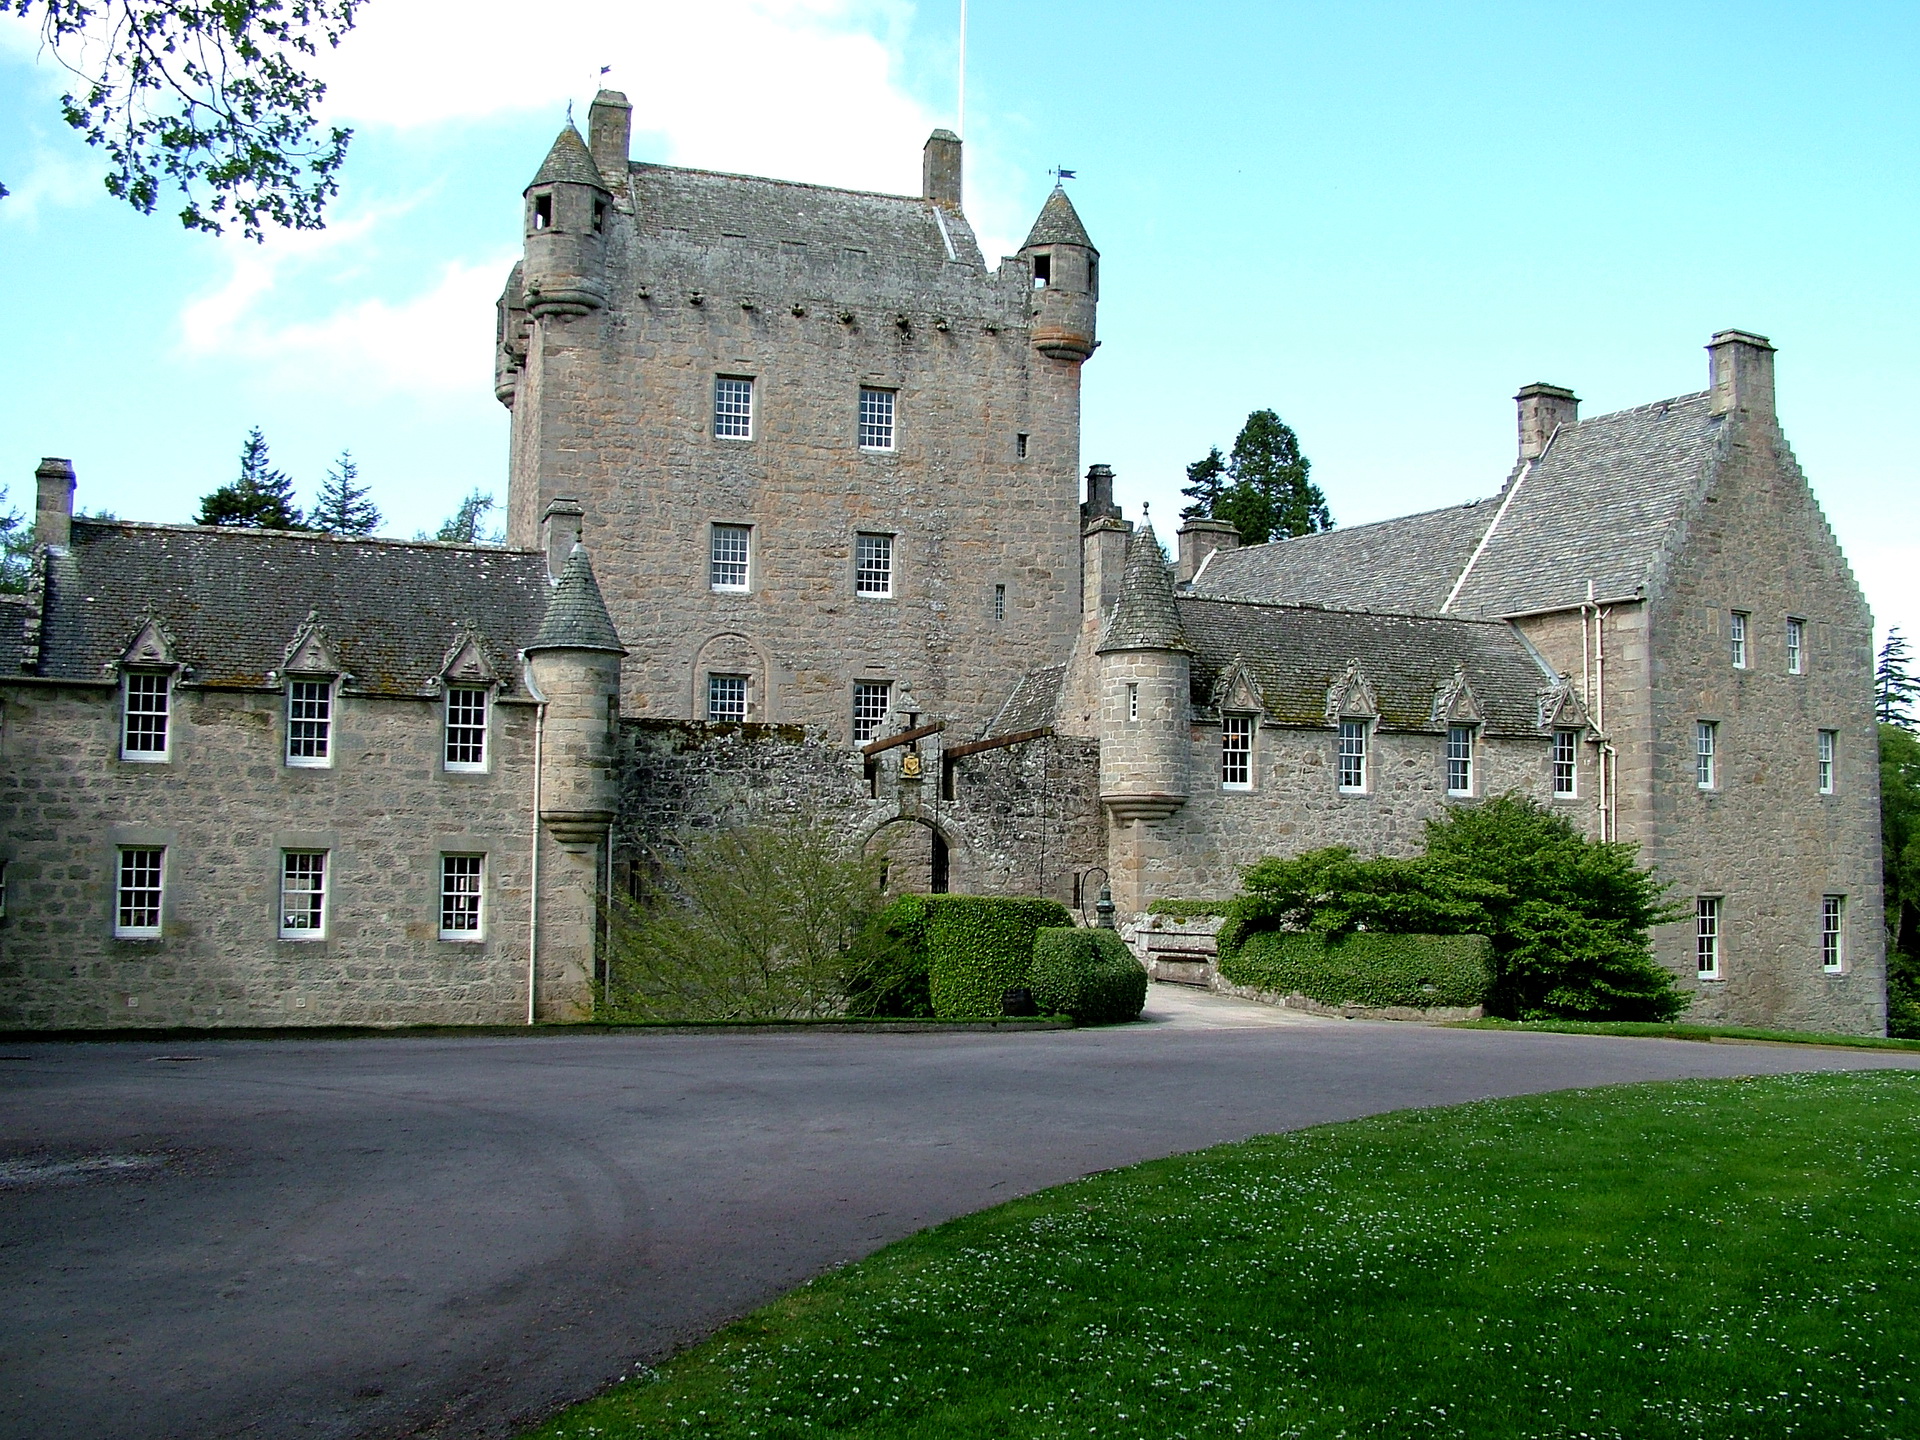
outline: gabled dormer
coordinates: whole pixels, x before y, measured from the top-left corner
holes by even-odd
[[[1215,678],[1208,700],[1209,706],[1222,713],[1231,712],[1258,716],[1264,713],[1264,704],[1258,684],[1250,668],[1241,656],[1235,655]]]
[[[1437,729],[1464,725],[1477,727],[1483,723],[1484,715],[1471,687],[1464,665],[1458,665],[1451,677],[1436,688],[1431,715],[1431,722]]]
[[[1344,721],[1375,721],[1380,713],[1374,685],[1364,672],[1358,657],[1353,657],[1329,686],[1325,706],[1325,717],[1329,725],[1336,725]]]
[[[174,686],[185,669],[178,658],[174,639],[160,620],[150,616],[143,620],[113,668],[120,683],[120,759],[136,763],[164,763],[172,759],[174,733],[171,699]]]

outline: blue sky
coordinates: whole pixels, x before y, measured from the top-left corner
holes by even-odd
[[[1017,246],[1060,164],[1104,260],[1100,353],[1086,367],[1083,461],[1113,464],[1124,503],[1173,519],[1183,464],[1232,439],[1249,409],[1270,405],[1296,428],[1337,519],[1349,524],[1492,493],[1512,461],[1514,389],[1537,378],[1573,386],[1589,415],[1703,387],[1708,334],[1739,326],[1775,339],[1782,419],[1882,623],[1920,629],[1920,529],[1911,516],[1917,462],[1906,419],[1920,380],[1915,235],[1920,6],[1137,3],[970,1],[967,206],[991,256]],[[0,175],[18,194],[0,204],[12,339],[0,398],[0,476],[22,500],[41,454],[73,457],[83,505],[141,519],[188,519],[200,494],[230,477],[244,430],[258,423],[308,494],[339,449],[352,448],[397,534],[432,526],[473,486],[504,494],[506,417],[490,393],[492,305],[517,246],[518,196],[573,99],[585,105],[602,64],[635,102],[637,157],[911,192],[926,130],[953,122],[957,1],[739,0],[723,28],[709,5],[546,0],[536,27],[514,0],[373,0],[332,67],[331,113],[358,128],[330,230],[255,244],[189,235],[168,217],[139,218],[100,192],[98,160],[57,121],[58,72],[35,62],[31,29],[0,20]]]

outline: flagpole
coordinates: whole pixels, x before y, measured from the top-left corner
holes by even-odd
[[[956,131],[963,140],[965,136],[966,58],[967,11],[968,0],[960,0],[959,13],[959,63]]]

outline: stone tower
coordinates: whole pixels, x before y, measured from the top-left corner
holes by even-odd
[[[842,742],[862,738],[875,704],[911,691],[925,717],[971,732],[997,709],[1013,675],[1065,659],[1080,622],[1079,368],[1093,351],[1098,256],[1063,190],[1051,194],[1025,247],[990,269],[961,208],[961,141],[938,131],[926,143],[921,196],[891,196],[628,161],[625,98],[605,91],[593,103],[588,137],[564,129],[526,193],[525,252],[501,299],[496,392],[513,413],[508,536],[531,546],[555,497],[577,496],[614,623],[633,651],[621,681],[627,713],[650,717],[800,722]]]

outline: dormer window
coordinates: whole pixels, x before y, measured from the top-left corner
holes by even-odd
[[[1232,790],[1250,790],[1252,786],[1252,754],[1255,716],[1227,714],[1222,716],[1221,787]]]
[[[170,759],[170,702],[173,672],[131,671],[122,675],[122,760],[143,763],[163,763]]]
[[[1039,254],[1033,258],[1033,288],[1045,288],[1051,284],[1051,256],[1047,254]]]
[[[537,231],[551,228],[553,221],[552,195],[534,195],[532,205],[532,228]]]
[[[455,772],[479,772],[487,769],[487,746],[489,711],[489,691],[487,687],[475,685],[448,685],[445,698],[445,769]]]
[[[332,765],[331,729],[334,682],[330,679],[293,679],[287,686],[287,741],[286,764],[292,767],[324,768]]]

